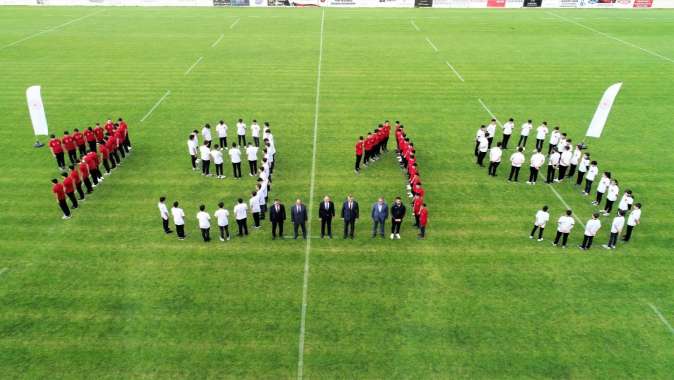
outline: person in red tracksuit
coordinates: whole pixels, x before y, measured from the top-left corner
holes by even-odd
[[[77,157],[76,148],[76,144],[73,138],[69,135],[68,131],[64,131],[64,135],[62,138],[62,143],[64,147],[68,154],[68,156],[72,164],[74,164],[78,161]]]
[[[101,144],[99,149],[102,157],[102,162],[106,172],[106,174],[110,174],[111,172],[110,159],[110,153],[106,145],[107,144]]]
[[[66,196],[65,191],[63,185],[59,183],[57,179],[52,179],[53,186],[52,191],[55,195],[57,202],[63,213],[62,219],[69,219],[71,214],[68,206],[66,202]]]
[[[364,150],[364,140],[363,136],[360,136],[355,146],[356,161],[355,164],[355,173],[358,174],[360,170],[360,166],[361,160],[363,156]]]
[[[121,118],[119,118],[118,121],[119,126],[122,130],[124,135],[124,145],[127,149],[129,152],[132,148],[128,132],[128,126],[126,122]]]
[[[57,161],[57,166],[62,169],[66,167],[65,162],[63,145],[60,139],[56,138],[56,137],[53,133],[50,137],[50,140],[48,144],[52,153]]]
[[[69,178],[70,176],[73,180],[75,185],[75,187],[79,195],[79,200],[84,200],[85,196],[82,187],[82,181],[81,176],[79,171],[74,165],[70,165],[69,167],[70,171]]]
[[[100,171],[99,166],[99,159],[97,154],[93,152],[89,152],[82,160],[86,163],[94,185],[98,185],[99,181],[103,181],[103,177]]]
[[[425,203],[423,203],[419,213],[419,229],[420,231],[418,239],[424,239],[425,237],[426,228],[428,221],[428,211]]]
[[[111,119],[108,119],[105,125],[104,124],[104,128],[106,132],[109,136],[112,136],[114,132],[114,125]]]
[[[414,196],[413,205],[413,213],[415,217],[415,222],[414,226],[419,228],[419,219],[421,208],[423,204],[423,198],[417,195]]]
[[[105,133],[104,129],[101,127],[99,123],[96,123],[94,128],[93,130],[96,140],[96,141],[100,143],[104,141]]]
[[[364,151],[363,165],[367,167],[372,157],[373,141],[373,139],[371,133],[368,133],[367,137],[365,138],[364,145],[365,153]]]
[[[426,196],[425,195],[425,191],[422,187],[422,183],[419,181],[415,187],[414,185],[412,192],[414,195],[418,195],[422,197]]]
[[[390,124],[388,120],[385,120],[383,127],[383,144],[382,142],[383,151],[386,152],[388,151],[388,145],[387,147],[389,137],[390,135],[390,128],[391,128]]]
[[[75,196],[75,184],[73,179],[67,175],[64,171],[61,175],[63,178],[63,182],[62,182],[66,196],[71,200],[72,209],[78,209],[78,202]]]
[[[111,169],[115,169],[120,162],[120,158],[117,152],[114,138],[111,137],[106,141],[104,143],[108,150],[111,163]]]
[[[124,136],[122,131],[118,128],[116,128],[111,138],[115,139],[117,148],[117,150],[121,156],[121,158],[125,158],[128,151],[128,150],[129,149],[124,146]]]
[[[79,130],[79,129],[76,128],[72,131],[74,132],[72,136],[78,148],[80,157],[83,157],[86,153],[86,140],[84,136]]]
[[[94,185],[91,184],[89,170],[87,165],[85,162],[81,162],[80,164],[79,162],[78,168],[80,172],[82,180],[85,185],[87,189],[87,194],[90,194],[93,190]]]
[[[89,150],[95,152],[97,151],[96,142],[96,137],[94,132],[92,128],[88,127],[83,133],[86,141],[89,146]]]

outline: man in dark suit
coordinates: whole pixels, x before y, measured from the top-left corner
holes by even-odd
[[[352,195],[350,193],[346,200],[343,204],[341,212],[341,217],[344,221],[344,238],[345,240],[349,235],[351,239],[354,239],[355,227],[355,223],[359,216],[359,209],[358,202],[354,200]]]
[[[302,235],[305,240],[307,238],[306,229],[306,222],[308,218],[306,206],[302,203],[299,197],[296,201],[295,205],[292,206],[291,213],[291,222],[293,223],[294,231],[294,239],[297,239],[298,235],[298,229],[301,228],[302,230]]]
[[[371,216],[373,220],[372,238],[376,237],[378,229],[381,238],[384,238],[385,222],[388,217],[388,206],[385,202],[383,197],[380,197],[376,203],[372,207]]]
[[[286,218],[286,213],[284,205],[280,203],[280,199],[275,199],[274,202],[269,211],[270,213],[270,220],[272,224],[272,237],[275,241],[277,234],[277,227],[278,229],[278,234],[279,238],[283,239],[283,225]]]
[[[335,215],[335,209],[334,204],[331,200],[329,196],[325,196],[323,202],[319,206],[319,217],[321,221],[321,239],[326,235],[326,226],[327,228],[327,234],[329,239],[332,239],[331,225],[332,219]]]

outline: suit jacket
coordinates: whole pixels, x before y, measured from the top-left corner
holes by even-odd
[[[297,206],[295,203],[291,208],[291,221],[296,224],[301,224],[306,222],[308,218],[306,206],[304,204],[300,204],[300,208],[298,212]]]
[[[399,206],[394,203],[391,207],[390,214],[391,212],[391,217],[394,219],[402,219],[404,216],[406,212],[406,208],[402,202]]]
[[[283,222],[286,218],[286,213],[285,208],[283,204],[279,204],[279,209],[278,213],[276,210],[276,206],[273,204],[268,207],[270,207],[269,212],[270,210],[270,221],[275,222]]]
[[[380,204],[376,203],[372,206],[372,213],[371,211],[372,219],[375,221],[384,221],[387,219],[388,215],[388,205],[384,202],[381,207],[381,211],[379,211],[379,205]]]
[[[319,205],[319,218],[322,219],[330,219],[334,217],[335,215],[335,210],[334,203],[330,200],[328,204],[328,209],[325,208],[325,203],[323,200]]]
[[[352,201],[353,204],[351,209],[348,208],[348,201],[344,201],[341,213],[341,217],[346,221],[351,221],[359,218],[359,209],[358,202],[354,201]]]

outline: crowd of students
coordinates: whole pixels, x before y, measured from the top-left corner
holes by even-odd
[[[62,219],[69,219],[71,215],[71,209],[77,209],[80,201],[85,201],[85,193],[90,194],[107,175],[111,174],[114,169],[122,164],[122,160],[129,154],[132,148],[128,132],[128,124],[120,117],[115,124],[109,119],[102,128],[98,122],[94,127],[90,127],[81,132],[76,127],[71,134],[66,130],[60,138],[52,133],[48,145],[61,173],[62,183],[57,178],[52,179],[52,191],[63,214]],[[101,173],[100,167],[102,163],[106,174]],[[70,162],[68,166],[65,161],[66,154]],[[66,200],[70,200],[70,207]]]
[[[545,121],[535,129],[536,137],[535,147],[529,159],[529,176],[526,183],[533,186],[537,183],[539,173],[547,162],[545,183],[550,184],[568,181],[580,188],[583,196],[590,196],[593,185],[599,173],[598,161],[592,159],[583,143],[575,144],[567,133],[560,131],[560,127],[555,127],[550,131]],[[613,212],[615,202],[618,201],[617,214],[613,220],[609,242],[603,247],[612,249],[616,247],[617,238],[625,224],[625,216],[629,214],[627,222],[627,231],[622,240],[626,242],[630,240],[633,228],[641,222],[641,203],[635,203],[633,191],[627,188],[618,202],[620,191],[618,180],[608,171],[604,171],[598,182],[592,204],[599,207],[600,211],[593,214],[592,224],[588,222],[583,243],[578,247],[588,250],[592,243],[592,239],[601,226],[599,215],[608,216]],[[489,155],[488,175],[496,177],[498,168],[501,162],[504,150],[508,149],[508,143],[515,127],[515,121],[511,118],[501,126],[503,138],[494,145],[493,141],[497,132],[497,121],[493,118],[487,126],[483,125],[477,130],[474,153],[477,164],[484,167],[484,159]],[[529,134],[533,129],[532,119],[521,125],[520,137],[517,146],[509,159],[511,164],[508,181],[518,182],[520,169],[526,163],[525,150]],[[572,210],[567,210],[558,223],[558,234],[553,244],[557,245],[561,237],[564,248],[573,223]],[[542,230],[538,216],[535,224],[539,229],[539,241],[542,240]],[[547,153],[545,153],[545,139],[548,139]],[[606,201],[602,210],[601,205],[605,195]],[[529,237],[533,238],[536,227]],[[540,215],[544,220],[543,209]],[[542,222],[544,228],[546,220]]]

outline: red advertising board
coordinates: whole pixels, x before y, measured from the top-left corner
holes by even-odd
[[[492,8],[501,8],[505,7],[506,3],[506,0],[488,0],[487,3],[487,7]]]
[[[635,0],[633,6],[635,8],[651,8],[653,3],[653,0]]]

